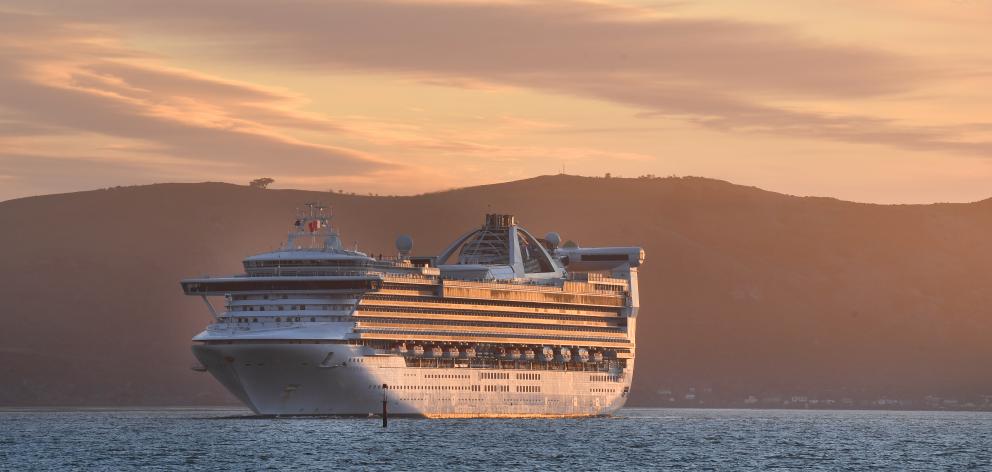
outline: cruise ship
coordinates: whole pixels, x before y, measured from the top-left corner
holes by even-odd
[[[539,239],[520,226],[512,215],[486,214],[482,225],[469,230],[437,256],[413,256],[410,236],[396,238],[396,256],[378,256],[344,248],[326,207],[310,202],[296,213],[286,244],[278,250],[245,258],[243,275],[186,278],[180,282],[186,295],[201,297],[213,318],[207,328],[193,338],[193,352],[199,363],[193,369],[208,372],[255,413],[262,415],[378,415],[386,401],[389,414],[439,418],[472,417],[574,417],[608,415],[623,406],[629,394],[634,369],[636,322],[639,307],[638,268],[646,256],[640,247],[581,248],[551,232]]]

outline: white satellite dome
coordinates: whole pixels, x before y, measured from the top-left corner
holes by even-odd
[[[396,239],[395,244],[396,248],[402,255],[406,255],[410,253],[413,247],[413,242],[412,238],[408,235],[401,235]]]
[[[560,235],[556,232],[550,232],[546,234],[544,239],[550,244],[552,248],[557,248],[561,243],[561,239]]]

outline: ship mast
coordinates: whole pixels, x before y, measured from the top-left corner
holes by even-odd
[[[298,210],[293,226],[293,230],[289,232],[285,250],[302,249],[302,247],[297,245],[301,239],[305,240],[309,239],[308,249],[337,250],[342,249],[338,233],[331,227],[330,222],[332,215],[328,212],[328,208],[318,202],[306,202],[303,209]]]

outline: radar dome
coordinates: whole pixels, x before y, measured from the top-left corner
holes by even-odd
[[[556,232],[550,232],[546,234],[544,239],[550,244],[552,248],[557,248],[561,243],[561,239],[560,235]]]
[[[409,254],[413,247],[413,243],[412,238],[408,235],[401,235],[396,239],[395,244],[396,248],[400,253],[404,255]]]

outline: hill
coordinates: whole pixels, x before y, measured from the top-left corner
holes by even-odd
[[[0,203],[0,247],[4,248],[0,276],[0,405],[157,405],[226,403],[234,401],[209,376],[190,371],[189,341],[210,319],[200,300],[183,296],[177,280],[188,275],[238,273],[241,257],[279,246],[287,229],[287,218],[303,201],[318,200],[332,204],[344,241],[360,241],[362,251],[390,253],[397,233],[413,235],[416,254],[434,254],[489,212],[511,212],[536,235],[553,230],[584,245],[643,245],[648,255],[641,272],[642,308],[638,333],[638,360],[631,405],[682,404],[690,391],[710,405],[737,405],[743,398],[799,395],[822,398],[922,398],[925,394],[959,398],[992,393],[992,291],[992,200],[967,204],[867,205],[822,198],[799,198],[702,178],[619,179],[549,176],[411,197],[372,197],[290,190],[262,190],[226,184],[162,184],[18,199]]]

